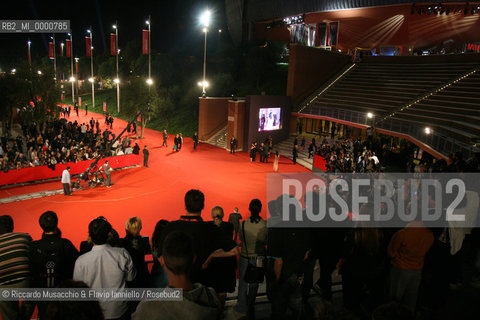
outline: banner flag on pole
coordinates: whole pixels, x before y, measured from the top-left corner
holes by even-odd
[[[117,55],[118,50],[117,49],[117,39],[116,34],[112,33],[110,35],[110,47],[111,55]]]
[[[82,98],[80,97],[78,97],[78,100],[79,106],[82,106]]]
[[[86,55],[87,57],[91,57],[92,50],[91,45],[92,47],[91,38],[92,37],[85,37],[86,43]]]
[[[79,66],[77,61],[75,61],[76,67],[76,72],[78,75],[79,71]]]
[[[54,59],[55,58],[54,55],[54,44],[53,42],[49,42],[49,57],[50,59]]]
[[[106,112],[107,112],[107,103],[105,102],[103,102],[103,111]]]
[[[71,58],[72,54],[72,51],[71,40],[67,39],[66,42],[66,57]]]
[[[149,49],[150,51],[149,44],[149,31],[147,30],[142,30],[142,54],[147,55],[149,54]]]

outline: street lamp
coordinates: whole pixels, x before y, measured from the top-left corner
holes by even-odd
[[[201,81],[197,83],[199,84],[198,85],[201,87],[205,87],[205,88],[209,86],[209,83],[206,81]]]
[[[207,38],[208,28],[210,21],[211,13],[209,10],[205,10],[200,17],[200,21],[203,26],[204,38],[204,52],[203,71],[202,92],[202,96],[205,97],[206,95],[206,83],[207,85],[206,78],[206,58]]]
[[[71,72],[70,78],[72,93],[72,102],[74,105],[75,101],[75,83],[74,85],[75,80],[73,70],[73,40],[72,33],[67,33],[67,34],[70,38],[70,46],[69,48],[67,46],[67,51],[66,55],[70,54]],[[68,54],[68,48],[69,50],[70,48],[70,52]]]
[[[38,70],[37,73],[38,75],[42,75],[42,71]]]
[[[115,47],[116,53],[115,51],[116,57],[116,79],[113,81],[116,83],[117,95],[117,112],[120,113],[120,95],[119,82],[120,84],[119,77],[119,52],[120,50],[118,48],[118,28],[117,26],[118,22],[116,22],[114,26],[113,24],[113,28],[115,29]]]
[[[54,78],[55,82],[57,79],[57,72],[56,61],[55,38],[55,34],[53,34],[50,38],[53,42],[53,57],[54,67],[54,71],[55,75]]]
[[[31,69],[31,50],[30,52],[31,45],[31,41],[29,40],[27,41],[28,51],[28,63]]]
[[[90,47],[91,66],[91,78],[87,79],[91,82],[92,96],[92,109],[93,111],[95,106],[94,89],[94,81],[93,62],[93,36],[92,29],[90,26],[90,29],[87,29],[87,33],[89,33],[90,37],[91,49]]]
[[[153,81],[151,77],[151,20],[150,22],[151,18],[150,15],[147,21],[146,19],[146,23],[148,26],[148,75],[147,84],[149,85],[149,89],[150,91],[150,87],[153,83]]]
[[[75,62],[75,78],[78,79],[78,66],[79,58],[77,57],[74,58]],[[78,92],[78,82],[76,82],[75,85],[75,90],[77,94],[77,97],[79,97]],[[73,51],[72,53],[72,58],[73,56]]]

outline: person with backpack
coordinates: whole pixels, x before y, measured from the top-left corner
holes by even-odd
[[[63,281],[72,278],[75,262],[78,256],[78,252],[70,240],[61,237],[61,233],[58,227],[58,218],[56,213],[52,211],[47,211],[42,214],[39,219],[39,224],[43,231],[42,238],[31,243],[30,250],[30,256],[32,283],[32,288],[53,288]],[[38,311],[40,320],[45,313],[48,302],[37,302]]]

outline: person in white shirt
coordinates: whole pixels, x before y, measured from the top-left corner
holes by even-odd
[[[111,171],[113,171],[113,170],[110,166],[108,160],[102,165],[104,166],[100,167],[100,170],[103,170],[105,175],[106,175],[106,180],[107,178],[106,185],[107,187],[111,187]]]
[[[73,278],[76,281],[83,281],[91,288],[98,289],[102,288],[107,289],[126,289],[126,281],[132,281],[136,273],[131,257],[125,248],[112,247],[106,243],[112,228],[109,222],[104,217],[99,217],[90,222],[89,227],[89,235],[94,245],[91,251],[80,256],[75,263]],[[105,319],[130,319],[127,302],[118,299],[111,301],[99,301],[104,313]]]
[[[70,168],[71,167],[67,167],[63,172],[61,181],[63,185],[64,195],[71,195],[70,184],[71,186],[71,177],[69,172]]]
[[[128,154],[132,154],[133,152],[133,148],[131,147],[127,147],[125,150],[125,154],[127,155]]]

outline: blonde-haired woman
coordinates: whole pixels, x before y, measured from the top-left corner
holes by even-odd
[[[140,218],[136,217],[132,217],[127,220],[125,224],[126,236],[122,240],[122,245],[130,254],[135,267],[137,271],[137,274],[135,278],[129,285],[130,287],[143,288],[149,285],[149,274],[146,262],[145,261],[145,255],[151,253],[149,242],[147,237],[140,236],[140,232],[142,228],[142,223]]]
[[[236,271],[237,263],[236,256],[233,257],[213,259],[209,266],[209,286],[213,287],[217,293],[222,307],[225,303],[227,293],[231,293],[235,291],[236,283]],[[224,210],[219,206],[215,206],[211,211],[211,215],[213,219],[212,223],[216,225],[220,229],[220,233],[225,237],[233,241],[234,227],[232,223],[223,221],[224,215]]]

